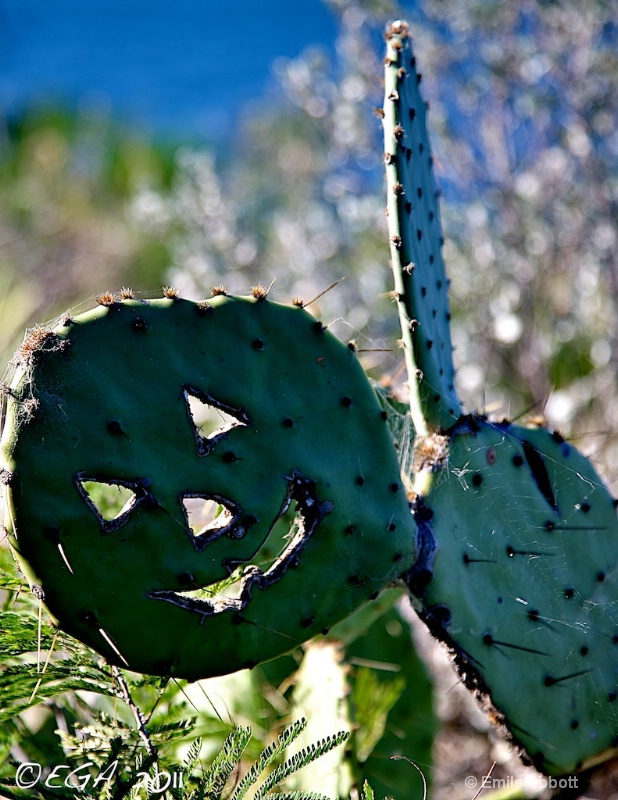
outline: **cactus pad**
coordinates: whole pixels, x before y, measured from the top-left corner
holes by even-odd
[[[618,618],[615,611],[618,594],[618,526],[614,501],[587,459],[555,433],[469,417],[461,420],[451,437],[449,457],[432,472],[432,487],[415,508],[425,562],[416,566],[408,577],[419,613],[434,633],[448,644],[467,685],[490,697],[502,723],[539,769],[551,774],[570,773],[597,761],[618,745]]]
[[[340,620],[381,589],[413,561],[410,530],[413,525],[384,413],[354,354],[302,308],[281,306],[258,295],[248,299],[219,295],[207,303],[191,303],[168,291],[163,299],[148,301],[103,296],[97,308],[51,328],[31,330],[17,355],[4,418],[2,450],[6,514],[13,546],[31,579],[42,586],[47,605],[62,627],[103,654],[112,663],[151,674],[172,674],[193,679],[230,672],[276,656]],[[201,412],[223,419],[213,431],[201,426]]]
[[[387,210],[392,264],[404,345],[413,396],[417,392],[423,416],[430,429],[448,429],[461,414],[461,406],[455,392],[447,282],[442,253],[443,242],[437,191],[433,175],[433,162],[426,123],[426,107],[419,90],[422,75],[416,71],[416,63],[405,23],[393,24],[389,31],[385,73],[384,138],[387,185]],[[423,424],[415,418],[416,429],[423,433]]]

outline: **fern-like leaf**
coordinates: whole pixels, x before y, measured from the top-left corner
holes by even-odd
[[[291,757],[273,771],[266,779],[254,796],[254,800],[262,800],[273,789],[293,774],[343,743],[348,739],[350,733],[342,731],[302,750]]]
[[[257,760],[251,766],[237,787],[234,793],[232,800],[242,800],[245,796],[250,787],[254,785],[261,774],[280,757],[290,744],[294,742],[306,727],[307,723],[306,719],[300,719],[282,732],[275,742],[270,745],[263,750]]]
[[[213,761],[203,780],[195,800],[203,800],[203,798],[218,798],[223,791],[233,771],[237,768],[244,753],[251,739],[252,733],[251,729],[238,727],[233,730],[227,737],[221,750]]]
[[[0,672],[0,723],[6,722],[32,706],[68,691],[85,690],[115,696],[109,680],[100,672],[83,668],[69,661],[55,666],[48,666],[46,670],[38,673],[35,664],[19,665],[8,668]]]

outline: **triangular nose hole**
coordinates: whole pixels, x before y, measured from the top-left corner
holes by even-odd
[[[236,526],[240,513],[240,509],[230,501],[215,495],[192,495],[180,495],[180,500],[187,523],[189,533],[197,550],[202,550],[207,544],[224,535],[239,536],[244,535],[244,528]]]
[[[187,413],[193,429],[198,455],[206,455],[211,451],[219,439],[223,438],[234,428],[248,426],[250,422],[246,410],[242,408],[236,408],[216,399],[207,393],[192,387],[184,387],[183,392],[187,409]]]
[[[76,485],[82,497],[98,519],[103,529],[107,532],[114,530],[121,526],[126,520],[136,504],[137,500],[137,495],[130,484],[113,480],[107,481],[76,478]]]

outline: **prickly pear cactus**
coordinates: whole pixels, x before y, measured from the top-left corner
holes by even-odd
[[[461,406],[454,396],[443,266],[436,246],[441,237],[430,165],[424,106],[417,88],[420,82],[405,23],[397,23],[390,29],[386,73],[385,132],[389,201],[388,209],[396,288],[410,377],[411,408],[416,430],[414,483],[418,560],[404,578],[413,596],[413,604],[432,632],[449,646],[463,681],[493,707],[494,716],[538,768],[552,775],[573,772],[607,758],[618,745],[618,620],[614,611],[618,600],[618,527],[615,502],[590,463],[557,433],[487,420],[472,414],[451,418]],[[423,250],[429,229],[433,245]]]
[[[165,298],[149,301],[104,296],[93,311],[29,332],[15,359],[15,377],[3,391],[7,399],[1,442],[5,502],[12,546],[62,628],[101,652],[110,662],[139,671],[196,679],[248,667],[286,651],[346,616],[412,564],[411,518],[383,411],[351,348],[341,343],[302,308],[273,303],[259,290],[250,299],[220,295],[205,303],[186,302],[168,291]],[[221,419],[221,426],[202,427],[201,414]]]

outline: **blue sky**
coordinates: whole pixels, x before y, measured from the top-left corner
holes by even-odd
[[[332,50],[335,34],[335,20],[323,0],[234,0],[233,5],[222,0],[57,0],[0,0],[0,106],[9,112],[34,102],[58,100],[69,104],[88,104],[109,109],[115,116],[149,132],[215,136],[228,128],[241,104],[261,95],[271,79],[271,63],[276,56],[296,57],[307,45],[316,43]]]

